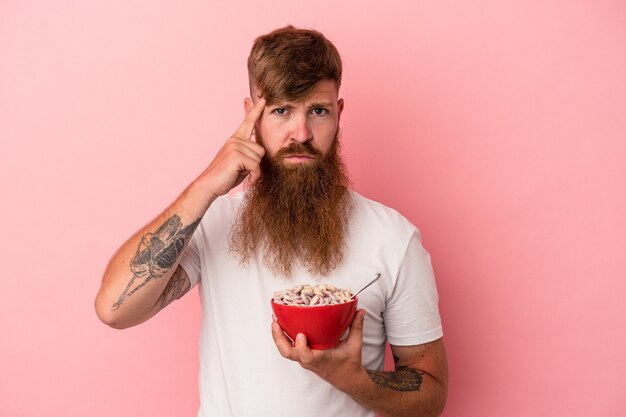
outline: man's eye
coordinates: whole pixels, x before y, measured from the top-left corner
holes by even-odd
[[[328,110],[324,108],[314,108],[312,111],[314,112],[312,113],[318,116],[324,115],[328,113]]]
[[[273,114],[274,113],[278,115],[282,115],[286,114],[286,109],[284,108],[277,108],[273,110]]]

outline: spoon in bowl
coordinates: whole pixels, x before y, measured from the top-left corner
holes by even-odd
[[[350,300],[354,299],[354,297],[367,288],[375,282],[381,277],[381,275],[380,273],[376,273],[376,274],[372,281],[371,281],[366,285],[350,297]]]

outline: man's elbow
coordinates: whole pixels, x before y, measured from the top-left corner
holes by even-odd
[[[443,412],[445,408],[446,403],[446,399],[444,398],[439,401],[438,402],[433,409],[431,415],[430,413],[430,417],[439,417]]]
[[[411,415],[413,417],[437,417],[441,416],[443,412],[445,407],[446,401],[445,399],[433,399],[426,405],[422,404],[413,411]]]
[[[447,383],[445,384],[440,384],[439,389],[438,395],[433,399],[433,403],[430,409],[432,411],[428,415],[428,417],[439,417],[444,411],[447,400]]]
[[[99,293],[95,300],[95,311],[97,316],[101,322],[112,328],[120,330],[125,328],[132,327],[120,320],[119,314],[116,314],[113,309],[111,304],[103,300]]]

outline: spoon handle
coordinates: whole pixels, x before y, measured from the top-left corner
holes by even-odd
[[[352,299],[361,292],[377,281],[381,276],[381,274],[379,273],[377,273],[372,281],[358,291],[349,298]]]

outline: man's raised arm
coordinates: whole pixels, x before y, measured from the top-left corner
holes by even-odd
[[[158,216],[128,239],[114,254],[105,271],[101,286],[95,300],[96,313],[105,324],[118,329],[134,326],[147,320],[173,300],[180,297],[190,289],[189,278],[179,264],[181,256],[198,224],[213,201],[238,185],[248,176],[252,184],[260,174],[260,161],[266,151],[259,145],[250,139],[256,122],[261,116],[265,105],[265,99],[259,99],[234,135],[229,138],[203,173],[187,187],[175,201]]]

